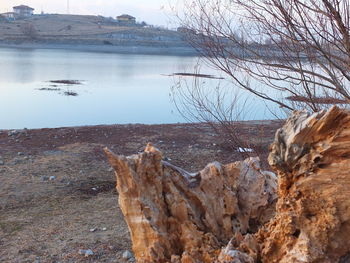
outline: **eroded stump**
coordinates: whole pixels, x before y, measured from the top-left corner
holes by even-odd
[[[217,261],[222,248],[234,237],[240,238],[244,234],[255,231],[273,216],[276,197],[276,179],[275,174],[261,171],[258,159],[251,158],[243,162],[237,162],[226,165],[215,163],[210,164],[201,171],[193,174],[187,172],[182,169],[163,161],[161,152],[149,144],[143,153],[128,157],[118,156],[106,149],[105,150],[110,162],[116,171],[117,179],[117,189],[119,193],[119,203],[130,230],[134,253],[138,262],[202,262],[211,263]],[[252,251],[251,255],[243,255],[253,261],[257,258],[256,252]]]

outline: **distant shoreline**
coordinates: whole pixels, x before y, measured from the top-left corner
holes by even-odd
[[[130,54],[151,55],[159,55],[182,56],[199,56],[200,54],[194,49],[190,47],[178,47],[144,46],[140,45],[130,46],[106,45],[88,44],[67,44],[45,43],[0,43],[0,48],[32,49],[38,49],[61,50],[67,50],[87,52],[102,53]]]

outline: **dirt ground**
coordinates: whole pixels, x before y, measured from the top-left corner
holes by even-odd
[[[28,130],[0,130],[0,262],[127,262],[121,255],[127,250],[131,251],[131,244],[128,230],[117,202],[118,196],[115,190],[115,175],[107,162],[102,150],[105,145],[116,153],[126,155],[134,154],[143,150],[148,141],[163,151],[164,157],[170,162],[191,171],[201,169],[210,161],[219,161],[225,163],[241,160],[240,153],[205,126],[190,124],[174,124],[172,125],[120,125]],[[254,143],[261,151],[262,158],[266,158],[268,146],[272,140],[276,129],[281,126],[281,122],[266,121],[239,123],[239,132],[244,140]],[[78,254],[80,249],[92,249],[93,255],[87,256]]]

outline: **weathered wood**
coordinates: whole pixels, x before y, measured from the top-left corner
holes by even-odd
[[[271,147],[269,159],[270,164],[278,174],[279,181],[278,188],[278,198],[276,216],[257,236],[261,244],[261,255],[263,262],[280,263],[295,262],[318,263],[327,262],[331,263],[344,261],[350,250],[350,120],[350,112],[334,107],[327,112],[316,113],[311,115],[305,112],[296,112],[276,134],[275,140]]]
[[[255,231],[273,216],[276,197],[276,178],[274,174],[261,171],[258,160],[254,158],[226,165],[215,163],[210,164],[201,171],[193,174],[162,160],[161,152],[149,144],[143,153],[129,157],[117,156],[107,149],[105,151],[111,164],[115,168],[117,179],[117,189],[119,193],[119,203],[129,227],[133,244],[133,250],[138,262],[183,262],[198,262],[211,263],[216,261],[227,262],[226,257],[233,253],[240,254],[241,260],[235,262],[254,262],[257,257],[257,251],[251,249],[251,253],[245,254],[238,251],[232,252],[234,245],[240,246],[232,237],[236,237],[243,244],[242,234]],[[254,243],[254,239],[246,236],[244,240],[250,245]],[[231,240],[230,244],[223,252],[222,249]]]

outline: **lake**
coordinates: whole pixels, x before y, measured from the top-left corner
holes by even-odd
[[[60,50],[32,49],[22,49],[0,48],[0,109],[2,113],[0,117],[0,129],[34,128],[76,126],[87,125],[136,123],[153,124],[187,122],[178,112],[170,97],[171,89],[177,79],[167,76],[175,72],[191,72],[196,64],[198,59],[194,57],[186,57],[99,53]],[[270,119],[275,117],[265,109],[264,104],[257,100],[248,103],[254,105],[254,110],[250,114],[245,115],[244,119]],[[80,80],[82,85],[70,85],[49,83],[53,80]],[[204,68],[204,73],[217,75],[218,73],[209,68]],[[65,96],[64,92],[76,92],[78,96]],[[206,80],[207,85],[215,87],[214,81]],[[43,89],[60,89],[58,90],[41,90]]]

